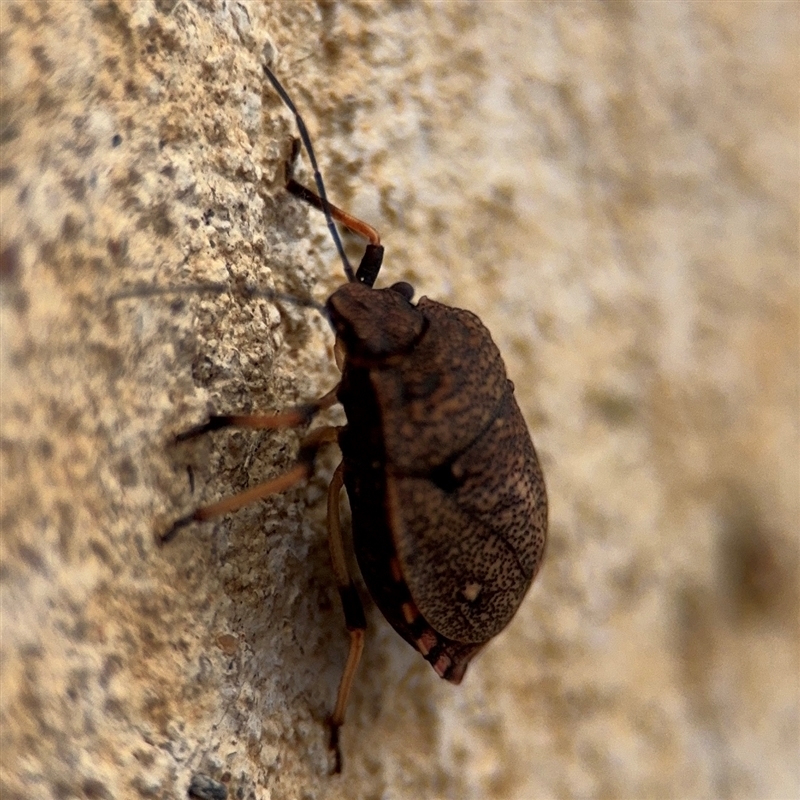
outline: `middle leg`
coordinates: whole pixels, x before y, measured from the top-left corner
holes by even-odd
[[[339,427],[327,426],[313,431],[302,442],[297,463],[291,469],[275,478],[210,505],[200,507],[191,513],[175,521],[159,538],[162,544],[171,540],[181,529],[194,522],[205,521],[239,509],[271,495],[281,493],[311,476],[317,452],[324,445],[338,441]]]

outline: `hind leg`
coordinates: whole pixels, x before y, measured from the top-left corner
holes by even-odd
[[[336,755],[335,771],[340,773],[342,764],[339,742],[339,729],[344,722],[346,708],[355,675],[363,652],[366,624],[363,607],[349,572],[346,561],[339,514],[339,497],[343,484],[343,463],[340,463],[333,475],[328,494],[328,526],[332,565],[343,608],[346,626],[350,636],[350,645],[347,660],[340,681],[335,708],[330,720],[331,732],[330,745]]]

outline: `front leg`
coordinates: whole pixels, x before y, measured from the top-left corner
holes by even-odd
[[[258,430],[275,430],[302,426],[310,423],[320,411],[332,407],[337,401],[337,395],[339,383],[334,388],[317,400],[301,405],[282,413],[272,414],[212,415],[207,422],[192,427],[176,436],[174,441],[179,442],[186,441],[211,432],[229,427],[247,428]]]

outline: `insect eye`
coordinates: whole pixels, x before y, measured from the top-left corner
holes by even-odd
[[[389,289],[398,293],[410,302],[414,295],[414,289],[408,282],[398,282],[389,287]]]

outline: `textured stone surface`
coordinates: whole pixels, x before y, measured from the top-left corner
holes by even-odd
[[[798,239],[798,6],[793,3],[626,4],[187,2],[4,2],[0,3],[2,104],[0,185],[2,608],[0,700],[0,790],[4,798],[183,797],[195,771],[228,784],[232,798],[796,797],[798,793]],[[194,504],[255,483],[291,464],[297,436],[230,433],[176,450],[171,434],[217,410],[274,409],[319,394],[336,382],[329,331],[313,313],[241,295],[247,283],[323,300],[342,278],[322,221],[279,189],[294,122],[262,80],[264,49],[306,115],[333,198],[380,229],[388,251],[383,281],[410,280],[422,293],[478,312],[501,348],[544,464],[551,503],[551,543],[545,567],[512,625],[475,661],[462,687],[447,685],[371,611],[368,643],[343,738],[345,773],[330,778],[325,723],[348,643],[328,565],[322,506],[332,453],[309,486],[185,533],[160,550],[152,532]],[[218,296],[146,296],[108,302],[125,287],[193,285],[224,281],[232,290]]]

